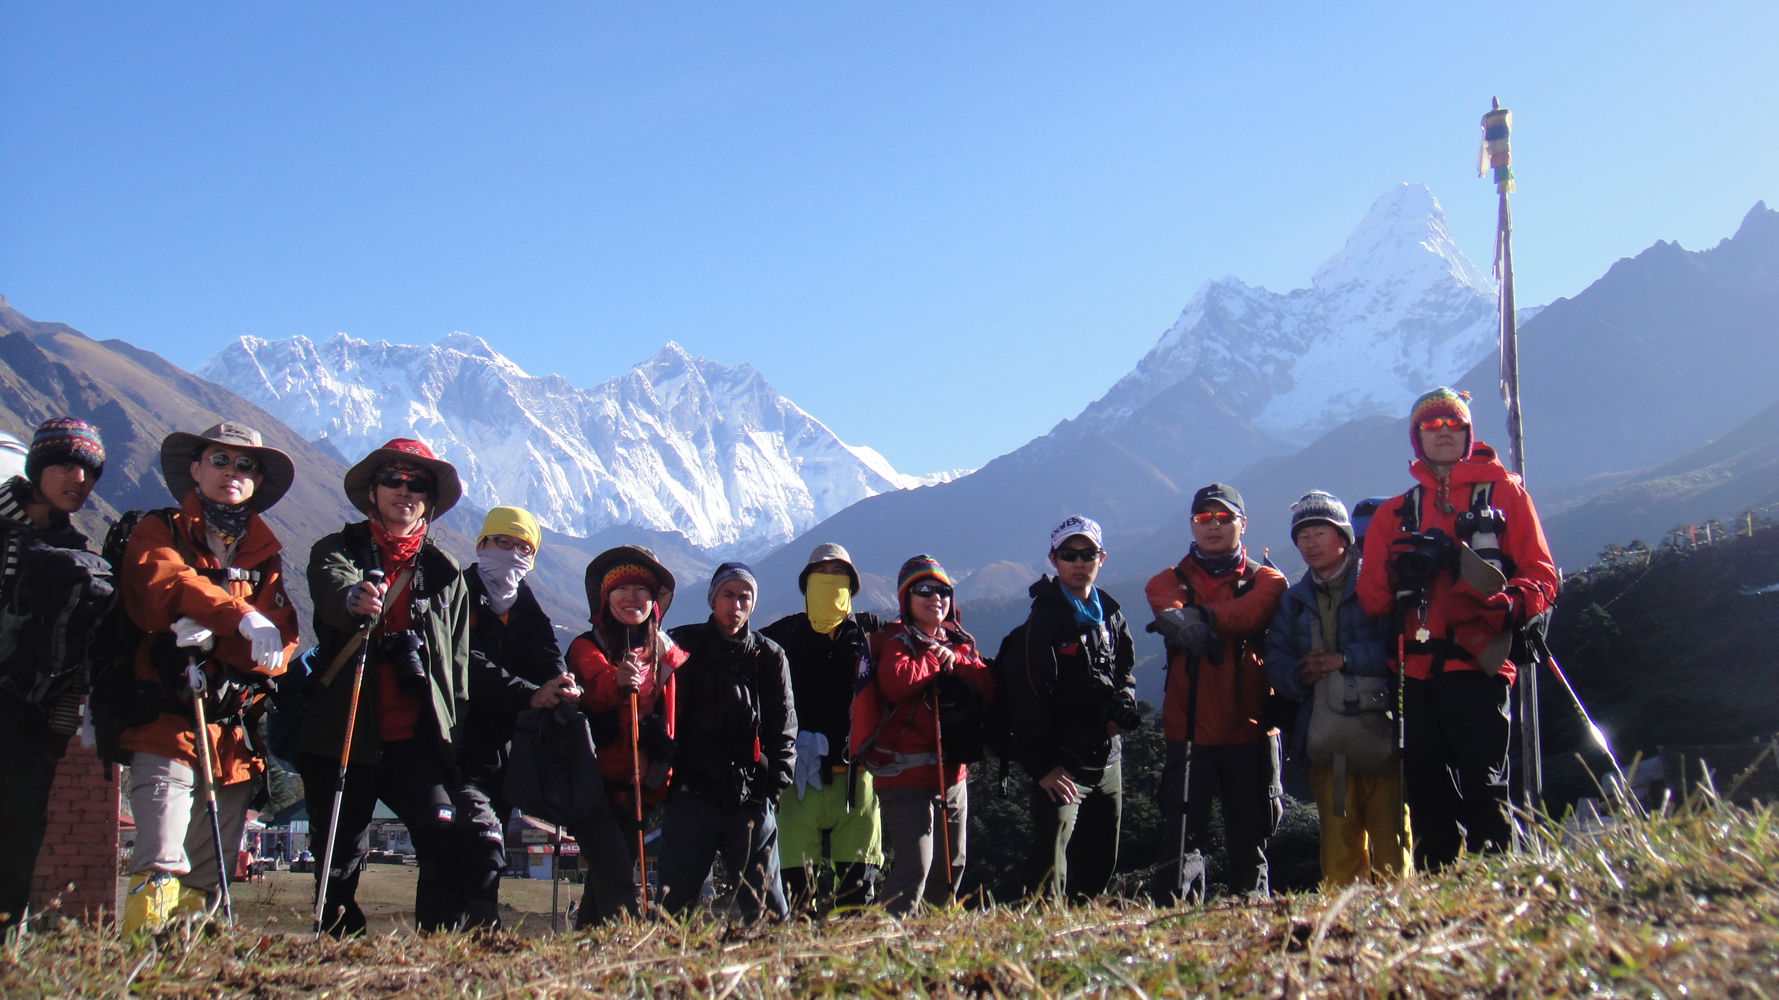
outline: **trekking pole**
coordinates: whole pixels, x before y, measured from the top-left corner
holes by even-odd
[[[641,800],[642,790],[642,774],[640,764],[640,744],[639,731],[640,725],[639,692],[633,688],[629,693],[631,728],[631,744],[633,768],[633,794],[635,810],[637,859],[639,881],[639,915],[646,917],[648,908],[648,890],[643,805]],[[630,630],[626,628],[627,653],[630,646]]]
[[[1186,669],[1188,680],[1186,731],[1180,793],[1180,834],[1178,846],[1178,861],[1177,890],[1182,902],[1187,902],[1189,885],[1196,880],[1195,871],[1189,868],[1188,861],[1190,842],[1190,788],[1196,729],[1199,670],[1199,657],[1187,651]]]
[[[370,631],[375,622],[375,616],[365,616],[349,700],[345,731],[328,825],[314,915],[314,935],[318,939],[323,932],[323,921],[325,913],[327,883],[331,875],[331,865],[336,845],[336,838],[357,714],[368,655]],[[367,575],[368,583],[379,584],[384,575],[380,569],[371,569]]]
[[[556,823],[552,837],[551,871],[552,893],[551,931],[556,934],[559,929],[558,915],[559,911],[559,860],[561,840],[561,825]]]
[[[207,687],[198,652],[194,649],[188,656],[187,680],[191,693],[195,720],[199,763],[202,772],[213,845],[219,877],[218,889],[222,916],[225,923],[232,923],[232,909],[230,896],[228,863],[224,856],[223,844],[213,771],[213,758],[204,703],[204,698]]]
[[[942,706],[937,690],[933,688],[935,735],[935,755],[938,774],[939,808],[938,824],[943,852],[942,861],[948,890],[954,889],[952,880],[947,800],[946,774],[943,755],[942,736]]]

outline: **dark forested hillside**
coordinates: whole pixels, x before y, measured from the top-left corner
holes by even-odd
[[[1626,763],[1634,751],[1650,757],[1658,745],[1736,743],[1773,736],[1779,722],[1779,592],[1748,593],[1779,581],[1779,527],[1756,521],[1752,535],[1737,535],[1697,549],[1660,548],[1650,557],[1636,556],[1567,580],[1550,636],[1554,654]],[[1581,743],[1581,732],[1559,686],[1547,679],[1542,687],[1547,759]]]

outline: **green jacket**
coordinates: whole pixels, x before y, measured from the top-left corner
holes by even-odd
[[[414,629],[421,634],[429,677],[432,715],[443,761],[454,772],[461,733],[469,706],[469,585],[455,560],[427,538],[417,560]],[[306,572],[313,605],[317,650],[313,668],[323,675],[361,623],[346,610],[346,596],[374,564],[374,547],[368,522],[355,522],[315,543]],[[318,687],[299,736],[298,750],[337,760],[342,747],[357,656],[348,659],[329,686]],[[381,757],[378,729],[379,654],[373,634],[354,729],[351,763],[376,765]]]

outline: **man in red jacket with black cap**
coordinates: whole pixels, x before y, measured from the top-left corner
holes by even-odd
[[[1416,456],[1410,470],[1419,485],[1378,507],[1366,536],[1357,595],[1365,612],[1375,618],[1394,616],[1402,655],[1405,797],[1409,810],[1415,864],[1422,869],[1439,868],[1456,859],[1462,846],[1472,851],[1504,851],[1513,836],[1508,814],[1509,691],[1517,669],[1507,658],[1514,630],[1545,611],[1556,598],[1558,579],[1539,520],[1519,477],[1506,471],[1490,448],[1474,439],[1466,397],[1442,386],[1420,397],[1411,413],[1410,437]]]

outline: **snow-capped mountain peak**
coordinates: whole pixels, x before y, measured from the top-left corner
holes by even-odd
[[[682,534],[696,547],[715,553],[748,555],[772,548],[859,499],[882,491],[925,484],[921,479],[900,475],[876,451],[846,445],[816,419],[779,394],[751,364],[726,366],[695,356],[672,342],[629,371],[583,391],[557,375],[531,376],[478,337],[455,332],[426,347],[369,342],[339,334],[319,344],[300,336],[277,342],[243,337],[210,359],[199,372],[262,406],[313,440],[324,439],[344,457],[361,455],[393,436],[417,436],[458,467],[469,503],[481,508],[510,503],[530,509],[545,527],[584,537],[621,524]]]
[[[1317,269],[1309,287],[1281,294],[1228,277],[1204,283],[1136,368],[1082,413],[1081,426],[1110,431],[1187,379],[1197,377],[1214,390],[1219,403],[1281,443],[1302,445],[1343,422],[1365,416],[1400,413],[1417,394],[1458,377],[1493,350],[1496,335],[1495,292],[1491,282],[1455,244],[1438,202],[1424,184],[1402,184],[1379,196],[1342,247]]]

